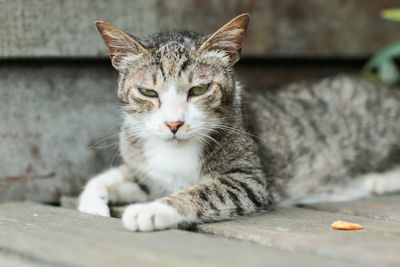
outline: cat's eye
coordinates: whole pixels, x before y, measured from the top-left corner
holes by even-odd
[[[144,95],[150,97],[158,97],[158,93],[156,91],[149,89],[142,88],[138,88],[139,92]]]
[[[210,84],[204,84],[199,86],[193,87],[189,90],[188,96],[197,96],[201,95],[207,91],[209,87]]]

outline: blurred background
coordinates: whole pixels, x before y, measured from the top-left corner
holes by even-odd
[[[121,0],[117,1],[97,0],[0,0],[0,201],[13,200],[31,200],[57,204],[62,195],[77,195],[90,177],[112,165],[118,164],[117,134],[120,121],[118,101],[116,97],[117,73],[111,68],[104,44],[94,26],[95,19],[107,21],[138,37],[144,37],[155,32],[175,30],[189,30],[202,33],[211,33],[235,16],[244,12],[251,12],[252,20],[244,45],[242,59],[236,67],[238,77],[249,91],[257,87],[263,90],[292,81],[317,78],[344,72],[359,73],[370,56],[389,44],[400,39],[400,24],[380,18],[380,10],[395,7],[400,3],[394,0],[189,0]]]

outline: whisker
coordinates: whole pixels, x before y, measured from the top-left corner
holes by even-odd
[[[97,144],[104,142],[105,142],[109,139],[111,139],[120,134],[118,133],[114,133],[114,134],[107,136],[103,138],[92,143],[91,146],[97,146]]]
[[[113,143],[112,143],[108,145],[102,146],[97,146],[97,145],[93,148],[98,149],[105,149],[111,147],[118,147],[119,143],[120,142],[115,142]]]
[[[206,122],[204,123],[210,125],[208,126],[213,126],[214,128],[228,131],[245,134],[252,137],[256,138],[262,142],[264,141],[260,138],[260,137],[253,134],[249,133],[244,130],[221,124],[217,124]]]
[[[120,156],[120,149],[118,148],[116,152],[115,152],[113,157],[109,165],[109,167],[110,169],[113,165],[114,161],[116,157],[119,158]]]
[[[221,148],[222,151],[226,154],[228,154],[226,150],[221,146],[217,140],[210,136],[211,135],[200,133],[196,133],[199,135],[206,138],[210,139],[212,141]]]

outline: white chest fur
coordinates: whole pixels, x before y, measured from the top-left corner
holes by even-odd
[[[200,162],[201,144],[195,141],[182,143],[168,142],[161,140],[148,140],[144,145],[144,155],[146,159],[146,167],[148,178],[159,184],[161,187],[169,193],[173,193],[191,186],[195,184],[198,181],[200,172]]]

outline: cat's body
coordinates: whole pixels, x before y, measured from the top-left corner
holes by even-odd
[[[120,151],[125,164],[97,176],[89,182],[80,198],[79,211],[109,216],[108,202],[141,202],[128,206],[123,217],[124,225],[130,230],[145,231],[175,227],[189,224],[230,219],[257,211],[270,209],[277,204],[287,204],[351,199],[376,193],[384,193],[400,189],[400,172],[395,167],[400,163],[398,139],[400,135],[400,92],[354,77],[339,76],[313,83],[296,83],[276,90],[244,91],[235,84],[232,65],[239,59],[240,47],[248,21],[248,15],[241,15],[231,21],[210,37],[186,32],[156,35],[143,42],[126,34],[109,24],[101,22],[96,24],[108,47],[114,67],[120,72],[118,96],[124,104],[126,114],[120,137]],[[368,174],[372,172],[387,172],[382,175]]]
[[[397,180],[397,187],[383,189],[372,173],[383,174],[400,166],[400,145],[398,141],[400,134],[400,91],[383,86],[356,76],[340,75],[313,82],[297,82],[272,91],[264,90],[248,94],[247,103],[250,110],[249,121],[260,147],[259,153],[266,173],[270,171],[283,203],[305,203],[327,201],[349,200],[373,194],[399,190],[400,180],[400,171]]]

